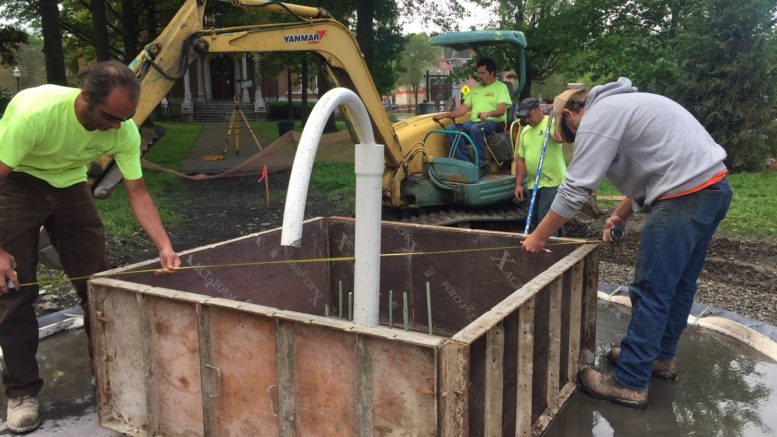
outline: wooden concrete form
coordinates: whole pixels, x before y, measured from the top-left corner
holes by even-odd
[[[305,259],[352,254],[353,221],[342,217],[306,221],[302,249],[280,249],[277,229],[183,253],[184,263],[198,268],[160,279],[146,273],[118,277],[114,274],[153,267],[152,262],[138,264],[90,281],[90,313],[101,426],[135,436],[331,435],[346,436],[464,436],[537,435],[543,432],[575,389],[579,365],[594,355],[598,255],[595,245],[556,246],[551,254],[528,255],[515,248],[520,242],[515,234],[392,223],[383,223],[383,253],[398,255],[382,258],[380,327],[366,327],[335,317],[324,317],[324,304],[337,309],[340,281],[350,290],[354,265],[349,262],[303,263],[299,261],[266,264],[243,271],[217,267],[215,263]],[[404,290],[409,293],[411,331],[387,326],[389,308],[394,312]],[[426,333],[425,281],[431,282],[434,313],[433,336]],[[446,252],[433,255],[400,255],[410,252]],[[395,303],[387,304],[388,290],[394,290]],[[470,252],[467,248],[490,248],[494,251]]]

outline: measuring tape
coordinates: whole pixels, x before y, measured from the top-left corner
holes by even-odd
[[[245,262],[216,264],[184,266],[177,267],[174,271],[182,271],[195,269],[212,268],[240,267],[292,263],[308,263],[354,261],[354,256],[296,259],[270,260]],[[509,246],[501,246],[481,248],[472,248],[419,252],[385,253],[379,256],[384,257],[399,257],[414,256],[437,255],[472,252],[483,252],[501,250],[512,250],[521,249],[523,245],[511,245]],[[99,274],[74,277],[66,277],[19,284],[21,287],[32,285],[44,285],[62,283],[77,280],[85,280],[94,277],[110,277],[144,273],[153,273],[157,274],[164,273],[161,269],[145,269],[132,271],[114,272],[104,276]],[[592,244],[598,244],[597,241],[582,239],[573,239],[567,238],[566,241],[548,243],[545,247]],[[10,280],[7,280],[9,288],[14,288]]]
[[[610,240],[613,242],[622,242],[625,238],[625,228],[622,226],[618,225],[614,227],[609,229]]]

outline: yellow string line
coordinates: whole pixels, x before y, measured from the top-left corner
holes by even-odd
[[[240,267],[294,263],[334,262],[355,261],[355,256],[348,256],[344,257],[316,258],[272,260],[232,263],[183,266],[176,268],[175,271],[210,268],[217,268]],[[481,248],[457,249],[421,252],[385,253],[379,255],[383,257],[416,256],[453,254],[457,253],[478,252],[520,249],[522,245],[513,245],[509,246],[504,246]],[[159,267],[154,269],[147,269],[116,272],[108,274],[98,274],[74,277],[66,277],[35,282],[21,283],[20,287],[32,285],[46,285],[88,279],[94,277],[110,277],[144,273],[154,273],[160,271]],[[598,241],[586,240],[580,240],[546,244],[545,247],[554,246],[592,244],[598,244]]]

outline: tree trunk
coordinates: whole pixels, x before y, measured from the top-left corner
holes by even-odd
[[[363,54],[365,62],[368,68],[371,68],[374,54],[373,47],[373,42],[374,30],[373,25],[375,13],[373,0],[359,0],[357,3],[357,41]]]
[[[44,44],[43,48],[46,67],[47,84],[67,85],[67,80],[59,21],[58,0],[40,0],[39,3],[41,14],[41,21]]]
[[[308,61],[307,54],[303,53],[302,54],[301,81],[301,121],[303,125],[306,123],[308,116],[308,84],[309,80],[308,69]]]
[[[138,52],[137,45],[138,36],[137,25],[137,16],[135,13],[135,6],[133,0],[122,0],[122,12],[121,16],[122,34],[122,38],[124,45],[124,63],[129,63],[135,58]]]
[[[94,39],[93,39],[96,55],[96,61],[103,61],[110,60],[111,58],[109,43],[109,36],[107,24],[106,12],[104,0],[91,0],[92,26]]]
[[[317,95],[319,100],[325,93],[331,89],[331,87],[323,70],[319,65],[317,76]],[[334,116],[334,112],[328,119],[324,129],[325,132],[334,132],[337,130]],[[324,62],[323,60],[320,62]]]
[[[294,120],[293,106],[292,97],[292,85],[293,87],[292,78],[292,74],[291,69],[287,68],[286,70],[287,74],[287,105],[288,111],[287,115],[289,120]]]

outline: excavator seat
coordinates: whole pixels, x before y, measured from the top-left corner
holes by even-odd
[[[441,157],[434,157],[430,164],[431,169],[436,179],[447,182],[466,183],[477,183],[480,179],[479,170],[477,166],[471,162],[453,158]]]
[[[496,133],[486,136],[486,146],[490,151],[491,157],[495,159],[500,163],[511,160],[513,157],[513,149],[506,132]]]

